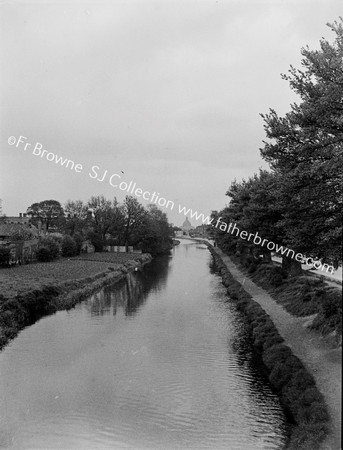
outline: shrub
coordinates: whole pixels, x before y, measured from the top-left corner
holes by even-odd
[[[266,281],[276,287],[280,286],[285,278],[288,276],[280,266],[275,266],[271,264],[260,264],[257,269],[256,273],[257,277],[261,279]]]
[[[287,448],[291,450],[316,450],[320,448],[323,441],[327,435],[329,431],[329,427],[328,422],[318,422],[314,424],[309,423],[300,425],[293,431],[292,435],[291,440]]]
[[[10,254],[10,249],[6,247],[0,246],[0,266],[6,266],[9,264]]]
[[[91,231],[88,235],[88,239],[90,239],[95,249],[95,252],[103,252],[104,242],[100,235],[96,233],[92,232]]]
[[[340,293],[335,293],[327,297],[324,297],[325,299],[322,304],[322,308],[323,312],[325,318],[328,318],[332,316],[341,316],[342,312],[342,307],[341,298],[339,294]]]
[[[49,238],[52,238],[59,246],[61,243],[63,238],[63,234],[58,232],[53,232],[55,233],[49,233]]]
[[[303,405],[308,406],[314,402],[323,402],[323,395],[319,392],[317,388],[313,387],[308,387],[300,396],[298,402]]]
[[[324,422],[329,421],[329,415],[326,407],[324,403],[315,401],[310,404],[310,405],[299,409],[299,414],[298,412],[297,418],[300,423],[313,423]]]
[[[81,252],[81,250],[84,239],[82,235],[80,233],[76,232],[75,234],[74,232],[73,238],[76,244],[76,253],[78,256]]]
[[[292,355],[291,349],[287,346],[284,344],[277,344],[267,349],[263,354],[263,361],[266,367],[270,370],[279,362],[285,362],[288,357]]]
[[[61,246],[62,252],[62,256],[67,257],[71,256],[75,256],[77,253],[77,245],[75,241],[71,236],[67,235],[65,235],[62,240],[62,248]]]
[[[283,281],[283,277],[281,273],[275,273],[271,275],[270,281],[273,286],[277,287],[281,285]]]
[[[272,347],[277,344],[281,344],[285,340],[279,335],[280,334],[276,332],[276,333],[272,335],[269,337],[267,337],[263,343],[263,350],[267,350],[268,348]]]
[[[312,295],[311,293],[306,293],[308,294],[305,294],[303,298],[303,302],[307,302],[311,301],[313,296]]]
[[[294,375],[288,387],[296,389],[299,392],[304,392],[307,388],[315,386],[315,381],[313,377],[304,367],[300,360],[296,356],[292,355],[293,364],[292,362]]]
[[[16,316],[15,312],[7,310],[3,310],[5,311],[1,311],[0,322],[1,327],[8,327],[13,326],[14,323],[15,325],[16,320]]]
[[[258,264],[256,263],[251,263],[248,267],[248,273],[251,274],[255,273],[258,267]]]
[[[239,297],[239,293],[238,289],[233,286],[229,287],[228,286],[227,292],[231,298],[232,299],[237,300]]]
[[[254,328],[259,327],[264,325],[266,321],[266,314],[262,311],[254,311],[253,314],[252,322],[254,326]]]
[[[270,334],[273,334],[275,331],[275,327],[270,319],[269,319],[265,321],[253,330],[253,336],[254,338],[259,337],[265,337]]]
[[[244,299],[239,299],[235,305],[238,311],[244,311],[246,307],[247,303],[248,302]],[[228,294],[230,295],[229,291]]]
[[[44,247],[40,247],[42,248],[39,248],[36,254],[37,258],[38,261],[43,262],[48,262],[53,260],[54,258],[49,249],[50,248]]]
[[[283,342],[282,338],[278,338],[278,335],[275,333],[269,333],[265,335],[264,334],[258,335],[254,338],[254,342],[253,343],[256,348],[261,349],[266,349],[278,343],[279,343]]]
[[[291,381],[295,373],[299,371],[303,372],[308,375],[308,373],[304,370],[300,370],[304,368],[303,367],[299,359],[293,355],[291,355],[284,361],[280,361],[275,364],[269,376],[270,383],[275,387],[275,389],[279,391]],[[294,384],[292,387],[296,387]]]
[[[50,256],[48,257],[51,258],[46,260],[50,261],[54,259],[58,256],[59,252],[59,246],[56,240],[56,239],[51,236],[47,236],[42,239],[41,240],[38,247],[47,249]],[[40,260],[38,256],[39,251],[38,249],[37,258]],[[47,252],[42,252],[45,253]]]

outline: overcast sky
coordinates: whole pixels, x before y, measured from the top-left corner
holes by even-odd
[[[208,215],[212,209],[222,209],[229,200],[224,194],[233,180],[250,176],[261,167],[267,167],[258,153],[264,138],[263,122],[259,114],[273,108],[283,115],[296,98],[280,74],[288,71],[290,64],[300,67],[302,47],[318,48],[320,38],[325,37],[332,42],[335,36],[326,25],[343,14],[342,0],[274,0],[266,1],[218,0],[196,1],[187,0],[87,1],[26,1],[1,2],[1,143],[0,196],[3,200],[3,212],[8,215],[17,215],[33,203],[47,199],[55,199],[64,204],[67,199],[86,200],[92,195],[102,195],[111,199],[115,196],[121,201],[126,193],[110,186],[108,176],[119,173],[123,181],[132,181],[145,191],[156,192],[175,203],[174,211],[163,209],[174,224],[181,225],[185,218],[176,211],[178,203]],[[32,150],[37,142],[54,155],[65,157],[83,166],[79,173],[33,154]],[[10,136],[24,136],[31,147],[7,143]],[[91,166],[99,166],[99,178],[108,170],[104,182],[90,178]]]

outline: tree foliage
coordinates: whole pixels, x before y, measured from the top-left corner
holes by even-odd
[[[64,206],[64,211],[66,218],[65,227],[65,231],[72,236],[76,233],[81,233],[85,231],[86,223],[88,216],[88,207],[83,201],[79,200],[74,201],[69,199]]]
[[[32,239],[36,236],[30,228],[22,227],[15,230],[11,233],[9,238],[11,242],[18,241],[23,241]]]
[[[75,256],[77,253],[77,245],[74,239],[69,235],[65,235],[62,240],[61,246],[61,250],[62,256],[66,257]]]
[[[55,227],[58,221],[65,235],[60,241],[63,256],[71,256],[81,251],[82,242],[86,239],[90,239],[96,251],[103,251],[105,245],[133,246],[155,254],[165,253],[172,247],[171,238],[172,232],[168,223],[167,216],[154,205],[150,205],[145,209],[135,197],[127,196],[123,202],[119,203],[116,198],[109,200],[102,196],[93,196],[86,202],[79,200],[68,200],[63,209],[57,201],[51,200],[33,204],[27,209],[33,219],[46,223],[47,230]],[[40,258],[46,260],[50,258],[51,250],[45,238],[41,240],[41,248],[45,247],[40,253]]]
[[[274,110],[262,116],[265,124],[266,135],[269,141],[265,142],[261,154],[279,178],[280,204],[283,214],[280,224],[286,231],[285,242],[297,251],[331,262],[341,261],[341,219],[342,203],[343,159],[343,21],[341,20],[329,26],[336,35],[333,45],[322,38],[319,50],[302,49],[302,70],[291,67],[288,74],[283,76],[289,83],[291,88],[301,97],[301,103],[291,105],[291,111],[281,118]]]
[[[145,224],[146,215],[147,213],[143,206],[137,201],[137,199],[131,196],[126,196],[124,202],[122,206],[122,210],[124,218],[124,224],[122,236],[122,242],[126,245],[136,245],[141,240],[143,228]]]
[[[31,217],[31,221],[34,225],[38,226],[40,221],[45,227],[47,232],[55,228],[59,228],[63,225],[64,221],[64,211],[61,205],[58,201],[54,200],[45,200],[38,203],[32,204],[27,210],[27,214]]]
[[[37,252],[37,259],[40,261],[44,262],[51,261],[57,257],[59,253],[59,246],[56,240],[51,236],[47,236],[43,238],[42,238],[39,243],[39,248]]]
[[[229,203],[222,211],[211,213],[215,224],[220,216],[225,223],[236,223],[239,229],[258,234],[262,237],[310,257],[335,265],[342,261],[341,252],[341,226],[343,166],[343,19],[329,26],[335,34],[335,41],[331,44],[322,38],[319,50],[302,49],[302,69],[297,69],[291,65],[289,72],[282,77],[289,82],[290,86],[300,97],[300,103],[291,105],[291,111],[281,118],[273,108],[266,114],[262,114],[267,138],[261,151],[262,156],[270,165],[272,172],[262,170],[247,180],[233,182],[226,193],[230,199]],[[268,258],[268,250],[221,231],[216,227],[215,232],[218,243],[225,250],[239,253],[246,261],[262,253]],[[300,263],[283,256],[284,269],[291,272],[295,267],[300,268]]]
[[[150,205],[149,204],[142,231],[142,241],[141,245],[143,252],[148,252],[154,255],[163,254],[168,252],[172,246],[172,242],[173,230],[171,226],[168,222],[166,214],[161,211],[154,205]]]

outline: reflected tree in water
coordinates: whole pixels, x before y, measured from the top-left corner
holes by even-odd
[[[114,286],[105,287],[99,292],[90,297],[88,304],[92,316],[100,316],[111,313],[115,316],[120,308],[121,308],[126,316],[133,316],[144,303],[148,295],[152,291],[157,292],[165,288],[168,274],[170,268],[169,263],[170,259],[167,255],[155,259],[140,271],[128,274],[125,279],[122,280]]]

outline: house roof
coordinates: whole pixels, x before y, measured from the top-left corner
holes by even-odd
[[[28,224],[30,220],[30,217],[26,216],[18,216],[20,217],[14,216],[2,216],[0,217],[0,221],[1,223],[14,224]]]
[[[0,236],[3,237],[10,237],[12,233],[19,231],[30,231],[35,235],[39,234],[38,233],[37,228],[33,226],[27,226],[20,224],[1,224],[0,222]]]

